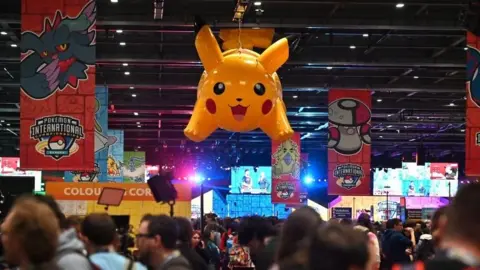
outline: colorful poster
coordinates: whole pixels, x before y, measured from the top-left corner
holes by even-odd
[[[108,130],[108,137],[115,137],[115,143],[108,148],[107,167],[107,176],[108,182],[123,182],[123,177],[122,166],[124,159],[124,130]]]
[[[301,159],[300,150],[301,152],[300,139],[300,134],[296,132],[292,138],[284,142],[280,142],[272,141],[272,180],[271,197],[272,203],[281,203],[291,205],[301,204],[300,194],[302,191],[302,187],[300,181]]]
[[[328,153],[328,195],[370,195],[370,183],[371,137],[370,133],[371,127],[371,91],[365,90],[329,90],[329,108]]]
[[[466,109],[466,128],[465,135],[466,151],[465,155],[466,159],[465,168],[465,176],[480,176],[480,76],[477,76],[480,65],[480,38],[473,34],[474,33],[467,32],[467,44],[468,48],[467,53],[467,77],[466,90],[467,94]]]
[[[108,181],[107,176],[107,162],[108,148],[116,142],[116,137],[108,135],[108,88],[103,86],[97,86],[95,92],[96,92],[95,119],[94,127],[95,131],[95,140],[94,144],[95,148],[95,167],[93,171],[66,171],[64,178],[65,182],[104,182]]]
[[[20,165],[20,159],[17,157],[0,157],[0,174],[11,174],[17,172],[15,171],[19,171]]]
[[[123,174],[124,179],[122,180],[126,183],[145,183],[145,152],[139,152],[124,152],[124,161],[121,167]]]
[[[94,0],[67,1],[63,2],[53,1],[22,0],[21,38],[20,111],[21,130],[20,143],[20,151],[21,165],[23,169],[64,171],[71,170],[86,170],[90,171],[94,169],[94,124],[95,102],[95,38],[96,6]]]

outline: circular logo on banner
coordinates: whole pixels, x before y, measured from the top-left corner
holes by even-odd
[[[363,169],[361,166],[354,164],[341,164],[336,167],[332,175],[337,178],[336,184],[341,187],[349,190],[360,186],[362,182],[361,179],[364,175]]]

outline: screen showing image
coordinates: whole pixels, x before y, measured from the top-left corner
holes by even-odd
[[[433,180],[458,180],[458,164],[456,163],[426,163],[426,167],[429,169],[432,181]]]
[[[259,194],[264,193],[271,194],[271,188],[272,174],[270,166],[259,167],[249,166],[243,166],[241,167],[236,167],[231,169],[231,178],[230,193],[246,193]]]
[[[454,196],[458,189],[458,180],[449,180],[452,179],[458,179],[458,164],[452,163],[428,163],[424,166],[417,166],[416,163],[403,163],[401,169],[375,169],[374,174],[373,195],[386,195],[387,193],[392,196],[430,197],[445,197]]]
[[[376,168],[374,172],[374,180],[373,195],[386,195],[388,191],[388,194],[394,196],[402,196],[402,182],[400,179],[402,169],[380,169]]]
[[[0,176],[27,177],[34,177],[35,181],[34,182],[34,191],[41,191],[42,189],[41,185],[42,177],[42,171],[24,171],[19,169],[20,165],[20,158],[12,157],[0,157]]]

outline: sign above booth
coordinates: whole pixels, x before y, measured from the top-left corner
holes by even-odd
[[[46,182],[46,193],[52,196],[57,200],[92,200],[96,201],[100,195],[104,187],[123,189],[126,191],[122,200],[129,201],[153,201],[154,199],[150,189],[147,184],[139,183],[132,184],[116,183],[78,183],[56,182]],[[191,201],[191,187],[188,183],[182,184],[178,183],[174,183],[174,187],[176,188],[178,196],[177,201]]]

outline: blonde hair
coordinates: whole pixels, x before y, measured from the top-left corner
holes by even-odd
[[[31,196],[27,196],[18,198],[11,211],[11,222],[9,232],[14,238],[18,240],[24,251],[26,256],[31,264],[38,265],[50,262],[54,257],[56,252],[60,230],[58,222],[56,217],[50,208],[45,204],[40,202]]]

